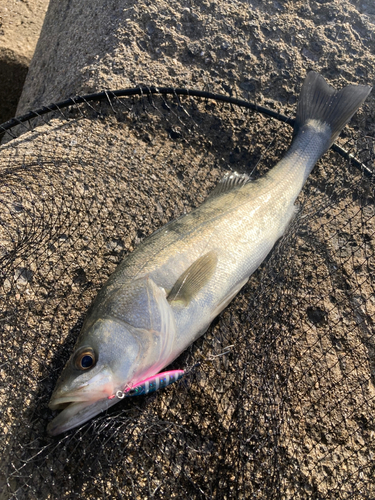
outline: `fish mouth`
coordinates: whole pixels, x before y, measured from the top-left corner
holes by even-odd
[[[84,423],[94,416],[104,411],[120,400],[117,398],[108,399],[114,394],[114,386],[110,372],[104,369],[89,380],[76,388],[70,389],[65,386],[57,388],[52,395],[49,405],[50,410],[63,410],[47,425],[47,432],[51,435],[56,435],[71,429],[79,425]]]
[[[78,395],[79,396],[67,396],[55,399],[52,399],[49,404],[49,408],[52,410],[63,410],[70,406],[72,406],[78,403],[87,403],[86,406],[91,403],[93,402],[88,399],[89,400],[84,400],[83,398]]]
[[[54,436],[60,434],[78,426],[86,422],[96,415],[107,410],[110,407],[119,401],[119,398],[108,399],[108,397],[104,399],[94,401],[86,401],[66,403],[53,403],[53,409],[63,409],[48,425],[47,428],[48,435]]]

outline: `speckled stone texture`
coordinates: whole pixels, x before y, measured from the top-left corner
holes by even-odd
[[[309,68],[322,73],[333,85],[350,82],[371,84],[374,80],[375,56],[375,9],[371,1],[359,2],[346,0],[277,2],[273,0],[227,1],[154,1],[52,0],[50,4],[17,112],[22,113],[29,109],[74,95],[106,89],[133,87],[140,84],[169,85],[211,89],[217,92],[248,96],[260,102],[274,100],[279,105],[288,107],[295,103],[296,91]]]

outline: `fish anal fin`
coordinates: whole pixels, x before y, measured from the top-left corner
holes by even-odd
[[[167,298],[168,302],[170,303],[178,301],[179,302],[186,306],[197,294],[210,279],[214,273],[218,260],[216,252],[210,251],[195,261],[178,279],[172,288]]]

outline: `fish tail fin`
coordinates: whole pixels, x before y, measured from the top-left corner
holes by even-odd
[[[296,136],[301,129],[310,120],[315,120],[323,124],[328,125],[331,131],[330,145],[333,143],[343,128],[365,100],[373,87],[361,85],[349,85],[338,91],[328,85],[322,76],[317,73],[312,71],[307,76],[302,87],[297,109],[297,115],[294,127],[294,136]]]

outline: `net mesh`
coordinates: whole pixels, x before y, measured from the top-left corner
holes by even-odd
[[[141,96],[80,104],[45,116],[42,122],[0,148],[0,428],[0,498],[32,499],[53,498],[265,498],[289,499],[318,498],[359,499],[375,497],[375,341],[373,323],[375,308],[374,277],[374,177],[368,177],[333,151],[327,153],[314,170],[298,200],[300,209],[288,232],[234,300],[213,323],[209,330],[174,362],[171,368],[188,370],[183,380],[150,396],[126,399],[81,427],[53,439],[46,434],[46,426],[53,416],[47,405],[56,381],[72,350],[91,300],[125,255],[158,227],[200,205],[227,170],[250,173],[255,179],[274,165],[288,146],[291,131],[288,125],[242,108],[191,97]],[[375,156],[373,140],[348,128],[341,143],[372,170]]]

